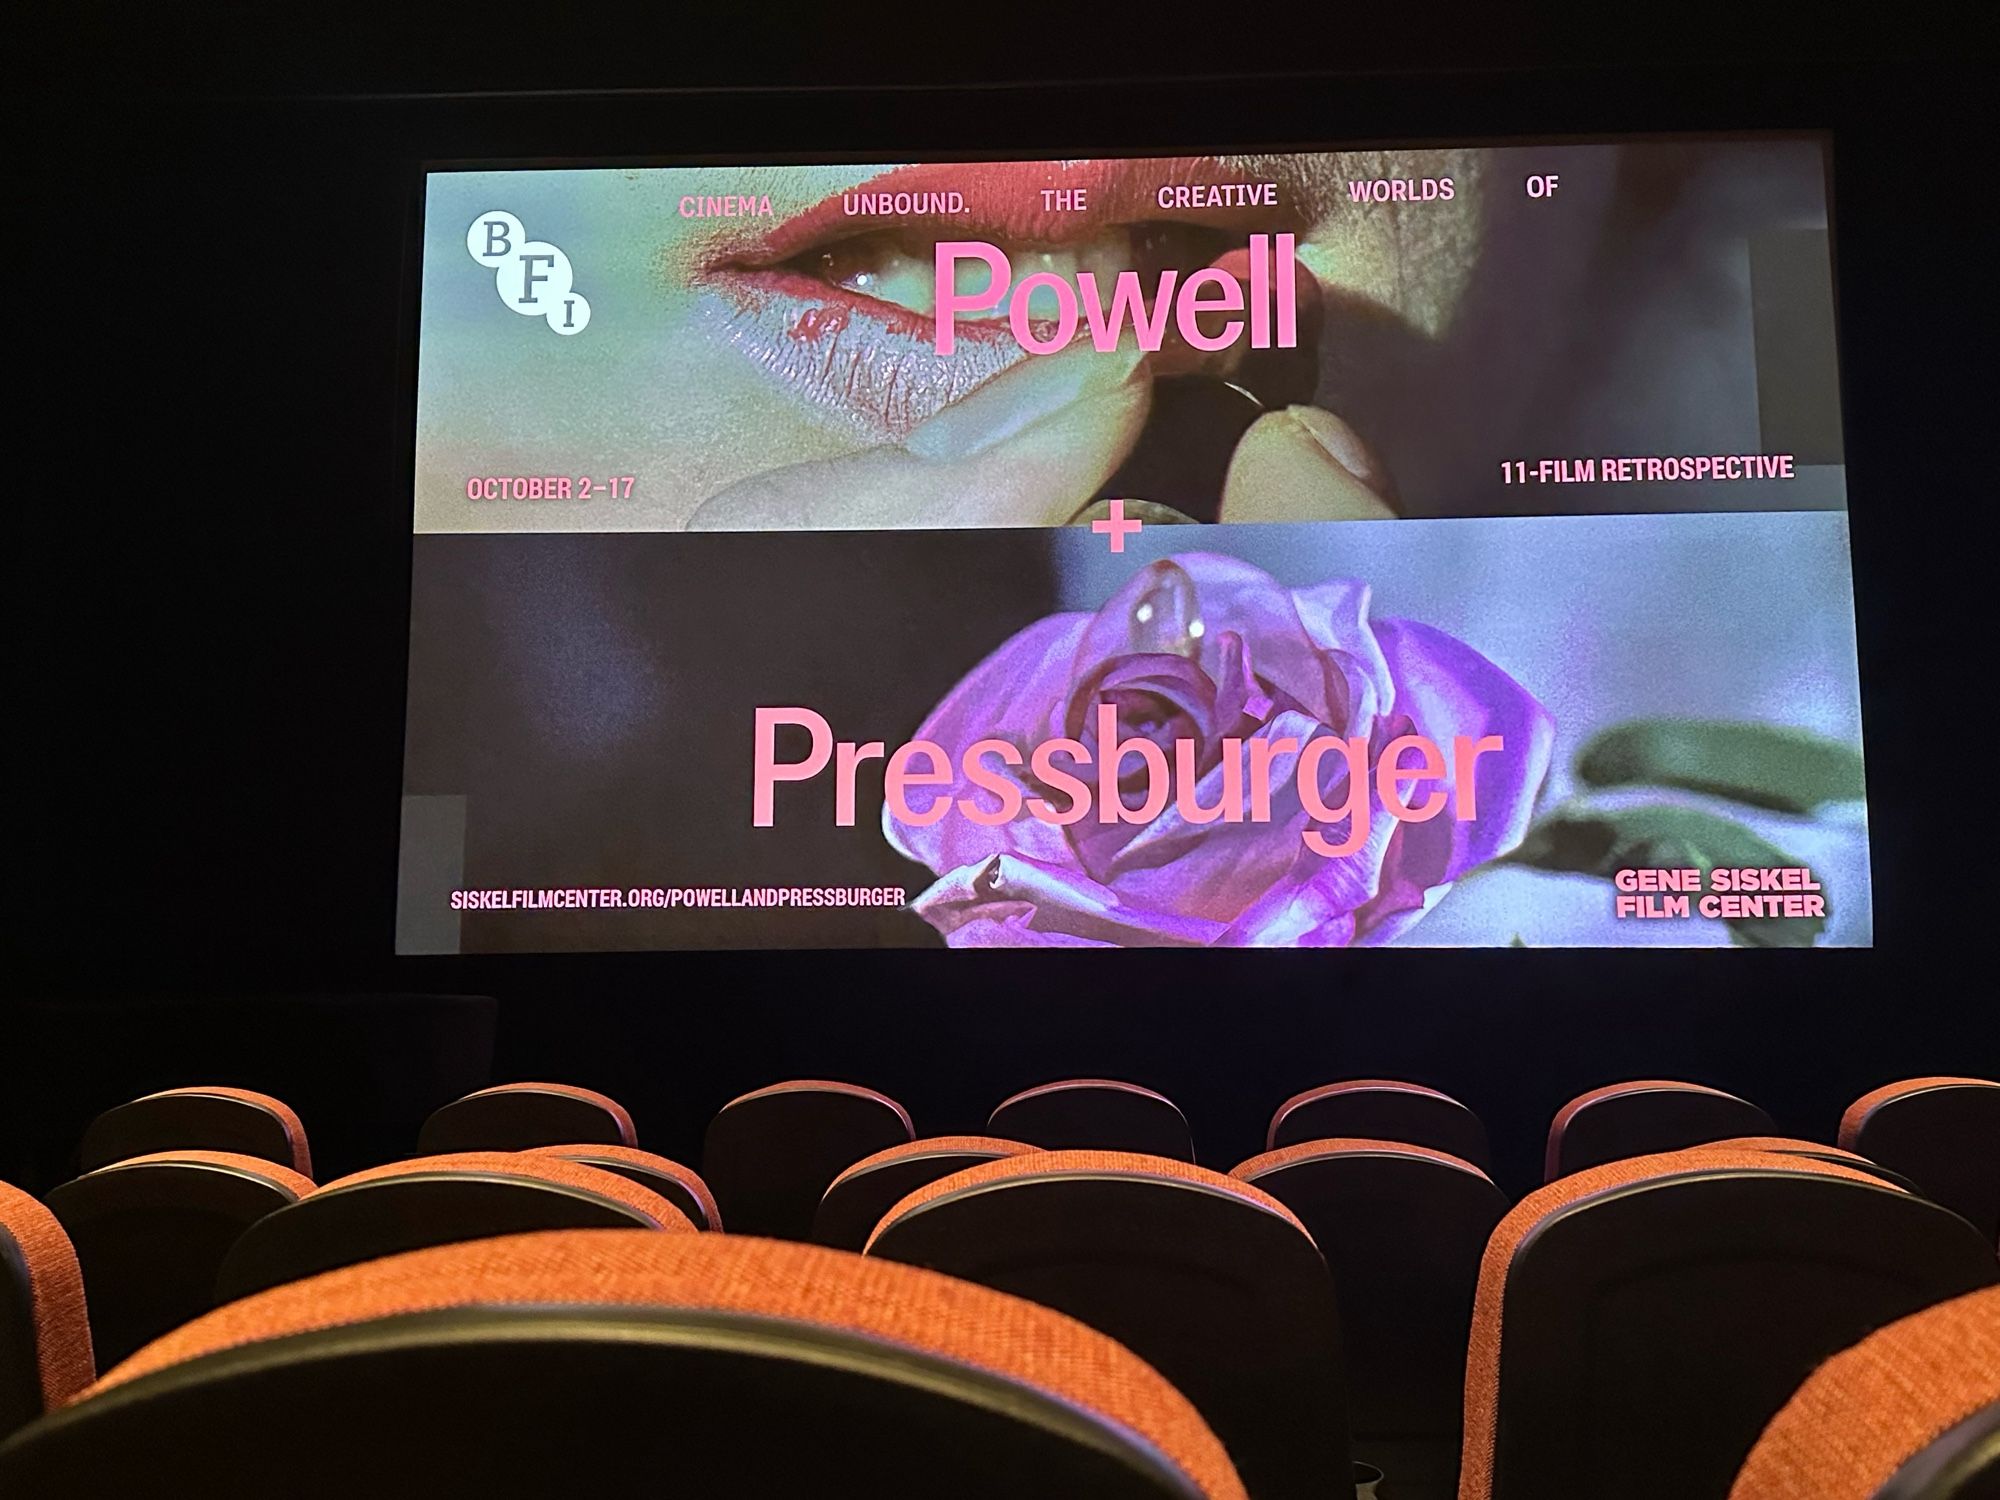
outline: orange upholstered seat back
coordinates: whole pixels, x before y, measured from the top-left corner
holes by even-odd
[[[1730,1492],[1730,1500],[1869,1500],[1913,1457],[1969,1417],[2000,1402],[2000,1288],[1989,1288],[1934,1306],[1884,1328],[1821,1365],[1766,1428]]]
[[[1188,1183],[1229,1196],[1286,1221],[1310,1242],[1310,1235],[1294,1213],[1270,1194],[1225,1174],[1184,1161],[1121,1152],[1079,1151],[1035,1151],[1005,1157],[973,1167],[918,1189],[897,1202],[884,1217],[870,1243],[879,1238],[889,1225],[939,1200],[973,1189],[1007,1182],[1065,1174],[1129,1176],[1138,1179],[1166,1179]]]
[[[0,1339],[0,1437],[37,1411],[61,1405],[94,1379],[93,1353],[82,1275],[74,1249],[57,1219],[43,1204],[19,1189],[0,1181],[0,1276],[19,1275],[26,1284],[0,1290],[28,1319],[18,1338]]]
[[[883,1216],[902,1198],[917,1187],[986,1162],[1037,1150],[1025,1143],[988,1136],[927,1137],[892,1146],[861,1159],[839,1174],[824,1192],[813,1222],[812,1241],[832,1247],[860,1251]]]
[[[552,1156],[611,1171],[667,1199],[700,1228],[717,1231],[724,1228],[713,1195],[697,1171],[680,1163],[633,1147],[583,1144],[534,1147],[526,1154]]]
[[[852,1333],[1002,1377],[1112,1422],[1158,1450],[1209,1500],[1244,1500],[1244,1491],[1220,1442],[1181,1395],[1136,1356],[1101,1334],[1045,1308],[933,1273],[811,1246],[724,1236],[603,1230],[511,1236],[412,1252],[289,1284],[226,1306],[150,1345],[83,1393],[78,1411],[100,1396],[220,1352],[323,1330],[452,1309],[669,1308],[742,1315]]]

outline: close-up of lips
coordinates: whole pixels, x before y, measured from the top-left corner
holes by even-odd
[[[1322,195],[1300,157],[1269,159],[1171,158],[1107,161],[926,164],[894,169],[776,221],[738,220],[714,239],[693,276],[723,299],[723,337],[805,399],[879,440],[893,440],[1029,355],[1009,329],[1005,306],[958,321],[958,346],[949,356],[936,353],[935,245],[945,241],[989,241],[1007,256],[1017,280],[1033,273],[1092,274],[1103,287],[1128,270],[1149,290],[1169,271],[1179,279],[1213,264],[1240,275],[1248,234],[1294,232],[1314,222]],[[1165,209],[1158,206],[1162,187],[1253,180],[1271,182],[1277,203]],[[852,214],[849,205],[879,195],[905,195],[917,206],[962,201],[963,209],[941,213],[934,205],[895,217]],[[1156,375],[1191,373],[1204,364],[1170,325],[1164,347],[1152,362]],[[959,291],[970,294],[988,285],[990,273],[976,262],[958,267]],[[1044,291],[1029,302],[1029,315],[1045,333],[1054,312]],[[1045,208],[1043,190],[1077,194],[1073,210]]]

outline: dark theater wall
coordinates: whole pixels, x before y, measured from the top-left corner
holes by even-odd
[[[1360,74],[1316,90],[1205,82],[1166,120],[1134,84],[994,95],[972,120],[931,94],[798,98],[287,99],[284,73],[181,90],[89,87],[70,59],[38,63],[27,235],[9,248],[13,343],[15,443],[30,461],[10,487],[21,681],[6,699],[20,758],[6,997],[0,1000],[0,1175],[46,1187],[90,1114],[152,1086],[229,1081],[290,1091],[329,1144],[328,1170],[410,1148],[421,1113],[489,1077],[586,1082],[628,1102],[647,1146],[690,1159],[708,1114],[736,1092],[786,1076],[849,1077],[901,1097],[924,1132],[975,1128],[1008,1091],[1057,1076],[1105,1073],[1163,1088],[1187,1109],[1202,1159],[1225,1167],[1258,1148],[1267,1114],[1292,1090],[1341,1076],[1403,1076],[1452,1090],[1488,1118],[1509,1188],[1532,1180],[1548,1116],[1573,1093],[1623,1077],[1689,1077],[1750,1095],[1789,1131],[1827,1137],[1845,1100],[1894,1076],[1994,1070],[1989,933],[1968,895],[1985,886],[1993,770],[1970,729],[1990,688],[1992,373],[1971,302],[1988,295],[1962,172],[1992,140],[1974,105],[1973,67],[1790,54],[1637,72],[1600,57],[1557,73]],[[793,953],[394,960],[391,954],[408,599],[410,414],[406,240],[418,157],[725,150],[1098,147],[1833,125],[1837,275],[1873,841],[1877,948],[1855,952]]]

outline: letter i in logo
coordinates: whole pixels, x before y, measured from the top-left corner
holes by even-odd
[[[496,290],[503,305],[519,314],[542,317],[553,331],[566,337],[582,331],[589,323],[591,309],[587,299],[573,288],[573,271],[567,255],[552,243],[530,240],[519,218],[503,210],[480,214],[467,229],[466,247],[475,262],[494,271]]]

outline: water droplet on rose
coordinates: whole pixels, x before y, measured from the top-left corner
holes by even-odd
[[[1192,657],[1205,628],[1198,614],[1198,599],[1192,577],[1171,560],[1149,564],[1146,585],[1129,613],[1129,645],[1133,652],[1171,654]]]

